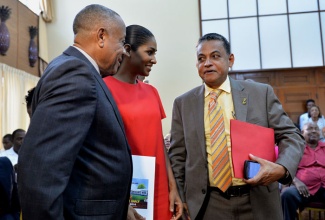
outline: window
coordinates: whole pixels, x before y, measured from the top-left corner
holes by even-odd
[[[228,39],[231,45],[236,60],[232,70],[241,70],[264,69],[318,66],[324,66],[325,14],[325,0],[319,0],[244,0],[199,0],[201,15],[201,31],[202,35],[213,32],[219,33]]]

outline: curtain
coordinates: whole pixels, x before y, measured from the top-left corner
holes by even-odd
[[[39,44],[39,63],[40,63],[39,67],[40,72],[40,76],[42,75],[49,62],[48,56],[48,52],[47,31],[46,23],[48,23],[52,22],[53,18],[53,9],[51,0],[39,0],[40,5],[41,13],[39,17],[39,30],[38,34]]]
[[[24,71],[16,69],[5,64],[0,63],[0,78],[2,79],[1,83],[0,94],[0,100],[1,108],[0,121],[1,125],[0,130],[1,139],[5,134],[10,133],[19,128],[23,129],[27,131],[28,126],[30,121],[26,108],[25,96],[27,95],[27,91],[36,86],[39,78]]]
[[[47,44],[48,46],[47,37],[47,29],[46,24],[43,19],[39,15],[39,29],[38,33],[39,41],[39,57],[41,60],[41,62],[45,62],[44,61],[48,63],[49,62],[48,55],[48,49]]]
[[[47,33],[45,23],[42,19],[42,18],[39,17],[39,52],[38,56],[39,66],[39,70],[40,76],[42,76],[44,72],[44,71],[48,65],[49,61],[48,56],[47,35]]]
[[[52,14],[53,9],[52,4],[52,0],[39,0],[40,2],[41,16],[45,22],[51,22],[53,18],[53,12]]]

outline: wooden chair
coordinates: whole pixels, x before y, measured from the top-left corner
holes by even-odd
[[[320,220],[324,220],[325,218],[325,203],[323,202],[311,202],[306,205],[306,206],[301,209],[298,209],[297,213],[298,215],[298,220],[304,220],[302,212],[304,211],[308,211],[309,220],[316,220],[316,219]],[[312,216],[312,211],[313,213],[313,219]],[[318,214],[318,219],[317,216],[317,212]],[[323,216],[322,214],[323,212]]]

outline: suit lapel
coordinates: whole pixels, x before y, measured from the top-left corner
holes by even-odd
[[[192,116],[195,120],[195,123],[197,135],[200,145],[202,152],[204,158],[206,158],[206,153],[205,136],[204,117],[204,94],[205,88],[204,90],[204,85],[201,85],[194,93],[194,95],[191,100],[191,108]]]
[[[121,127],[124,133],[124,125],[121,117],[116,104],[110,92],[102,79],[100,75],[95,68],[85,56],[77,49],[71,46],[68,49],[63,52],[63,53],[68,55],[70,56],[74,56],[82,60],[87,63],[92,71],[91,72],[95,77],[95,78],[104,92],[108,100],[112,106],[115,114]]]
[[[234,105],[235,115],[236,119],[242,121],[246,121],[247,112],[248,106],[248,93],[245,92],[245,88],[237,81],[232,79],[229,77],[232,90],[232,96]]]
[[[123,129],[122,129],[124,133],[124,125],[121,117],[116,104],[112,96],[112,95],[108,89],[106,85],[100,75],[98,74],[96,74],[95,77],[99,84],[103,90],[108,100],[111,104],[113,108],[115,114],[117,118],[120,125]],[[97,73],[97,71],[95,72]]]

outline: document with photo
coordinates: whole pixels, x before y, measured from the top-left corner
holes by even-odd
[[[155,157],[142,156],[132,155],[133,165],[133,175],[130,196],[130,205],[135,208],[137,212],[148,220],[153,220],[154,195],[154,191],[155,169]]]

